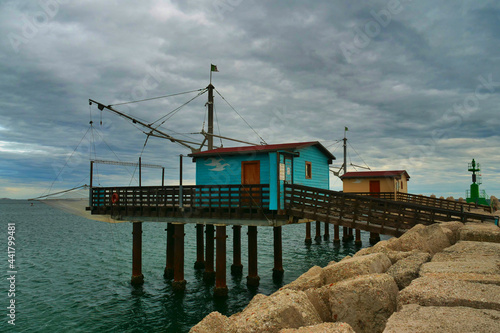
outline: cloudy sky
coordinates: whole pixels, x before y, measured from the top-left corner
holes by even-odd
[[[474,157],[482,166],[483,188],[490,195],[500,196],[500,3],[496,1],[415,1],[407,0],[355,1],[345,0],[299,1],[220,0],[110,1],[80,0],[3,1],[0,6],[0,197],[28,198],[89,183],[89,158],[134,162],[141,156],[144,163],[166,165],[166,183],[178,182],[179,154],[188,154],[190,150],[158,138],[150,138],[144,148],[146,136],[139,128],[117,116],[88,105],[89,97],[106,105],[202,89],[208,85],[210,64],[217,64],[219,72],[212,75],[215,87],[249,124],[251,128],[216,94],[217,133],[258,143],[263,139],[269,143],[319,140],[342,161],[342,148],[338,142],[348,126],[348,163],[367,165],[374,170],[406,169],[411,177],[409,192],[461,197],[471,183],[467,165]],[[177,137],[201,140],[200,132],[206,114],[204,94],[185,106],[162,125],[164,131]],[[141,103],[121,105],[115,108],[150,123],[167,114],[195,96],[197,92]],[[104,186],[136,184],[133,168],[98,165],[95,182]],[[144,183],[159,184],[162,173],[156,169],[144,169]],[[185,160],[185,183],[194,183],[194,169],[191,161]],[[332,175],[332,189],[341,189],[341,181]]]

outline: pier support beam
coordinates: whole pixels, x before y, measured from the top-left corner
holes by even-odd
[[[215,280],[214,261],[214,225],[207,224],[205,229],[206,239],[205,266],[205,270],[203,276],[204,281],[211,283]]]
[[[133,222],[133,232],[132,261],[132,273],[131,284],[135,286],[141,286],[144,282],[144,277],[142,273],[142,222]]]
[[[174,241],[175,243],[174,236],[174,226],[171,222],[167,224],[167,229],[165,229],[167,232],[166,256],[166,266],[164,272],[164,278],[168,279],[172,279],[174,276]]]
[[[204,252],[204,225],[202,224],[197,224],[196,227],[196,242],[197,246],[196,250],[197,256],[194,266],[195,269],[204,269],[205,267]]]
[[[354,228],[348,228],[349,240],[350,241],[354,240],[353,229]]]
[[[312,243],[311,234],[311,224],[310,222],[306,222],[306,231],[305,244],[310,244]]]
[[[231,266],[231,274],[237,276],[241,276],[242,274],[243,266],[241,262],[241,228],[243,228],[239,225],[232,226],[233,230],[233,263]]]
[[[358,246],[362,246],[361,233],[362,232],[358,229],[356,229],[355,232],[355,245]]]
[[[325,222],[324,229],[324,234],[323,238],[326,242],[327,241],[330,239],[329,227],[329,223]]]
[[[347,227],[343,226],[342,227],[343,231],[343,235],[342,242],[348,242],[349,240],[349,232]]]
[[[174,224],[174,242],[175,246],[174,267],[174,280],[172,283],[172,287],[174,291],[184,291],[186,286],[186,281],[184,278],[184,224]]]
[[[339,225],[335,224],[334,227],[334,236],[333,243],[336,244],[340,244],[340,233],[339,229],[340,229]]]
[[[316,221],[316,228],[315,241],[317,242],[321,242],[321,223],[320,221]]]
[[[258,276],[257,261],[257,226],[248,226],[248,267],[247,286],[252,287],[256,287],[259,285],[260,277]]]
[[[374,233],[370,232],[370,236],[369,241],[371,245],[375,245],[376,243],[380,241],[380,235],[378,233]]]
[[[216,228],[216,278],[214,292],[214,297],[227,297],[228,293],[228,289],[226,283],[226,238],[227,238],[225,225],[218,226]]]
[[[283,227],[279,226],[273,228],[274,244],[274,261],[273,276],[273,280],[277,281],[281,281],[283,277],[284,271],[282,264],[282,228]]]

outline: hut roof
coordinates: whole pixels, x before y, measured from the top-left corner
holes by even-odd
[[[348,178],[398,178],[402,176],[404,174],[409,181],[410,177],[406,170],[388,170],[386,171],[364,171],[348,172],[343,175],[340,177],[341,179]]]
[[[205,157],[210,156],[231,155],[235,155],[249,153],[258,153],[280,151],[288,151],[293,152],[299,149],[306,148],[311,146],[315,146],[325,155],[331,160],[336,160],[335,156],[328,151],[322,144],[317,141],[310,142],[284,143],[280,144],[258,145],[235,147],[220,148],[204,151],[202,151],[190,154],[187,156],[194,157]]]

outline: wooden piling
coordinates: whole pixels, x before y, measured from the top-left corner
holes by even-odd
[[[322,238],[321,237],[321,223],[320,221],[316,221],[316,228],[315,241],[317,242],[321,242]]]
[[[144,281],[144,277],[142,273],[142,222],[133,222],[133,230],[132,235],[133,233],[132,260],[132,273],[131,284],[135,286],[143,285]]]
[[[174,225],[168,222],[166,231],[167,231],[166,257],[166,266],[164,272],[164,277],[167,279],[172,279],[174,276],[174,245],[175,241],[174,236]]]
[[[247,286],[252,287],[256,287],[259,285],[260,277],[258,276],[257,259],[257,226],[248,226],[248,267]]]
[[[227,238],[225,225],[217,225],[216,228],[216,276],[214,292],[214,297],[227,297],[228,293],[228,289],[226,283],[226,238]]]
[[[375,245],[376,243],[380,241],[380,235],[377,233],[370,232],[370,236],[369,241],[371,245]]]
[[[195,269],[204,269],[205,267],[204,252],[204,225],[202,224],[197,224],[196,227],[196,249],[197,257],[194,266]]]
[[[343,231],[343,235],[342,242],[348,242],[349,240],[349,235],[348,228],[344,226],[342,226]]]
[[[312,243],[311,234],[311,224],[310,222],[306,222],[306,233],[305,242],[306,244],[310,244]]]
[[[243,266],[241,262],[241,228],[243,228],[239,225],[235,225],[231,228],[233,228],[233,263],[231,266],[231,274],[237,276],[241,276],[242,274]]]
[[[361,233],[362,232],[358,229],[356,229],[355,232],[355,245],[358,246],[362,246]]]
[[[284,271],[282,263],[282,226],[273,227],[274,251],[274,261],[273,276],[273,280],[277,281],[281,281],[283,277]]]
[[[214,282],[215,277],[214,264],[214,226],[210,224],[207,224],[205,230],[206,239],[205,264],[205,270],[203,276],[204,281],[210,283]]]
[[[324,234],[323,238],[326,242],[327,241],[330,239],[329,227],[329,223],[325,222],[324,225]]]
[[[174,291],[184,291],[186,286],[186,281],[184,278],[184,224],[174,224],[175,253],[174,258],[174,279],[172,283],[172,287]]]
[[[336,244],[340,244],[340,229],[339,225],[335,224],[334,227],[334,238],[333,243]]]

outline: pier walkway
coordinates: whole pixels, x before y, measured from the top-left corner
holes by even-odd
[[[292,184],[285,185],[280,210],[269,210],[269,185],[264,184],[248,185],[238,185],[178,186],[106,187],[93,188],[90,202],[92,214],[109,215],[118,220],[172,222],[237,225],[268,226],[279,226],[308,219],[380,234],[399,236],[417,224],[428,225],[439,221],[459,220],[463,222],[491,220],[491,216],[469,212],[474,205],[462,202],[439,199],[404,193],[373,193],[364,196],[359,193],[347,193]]]

